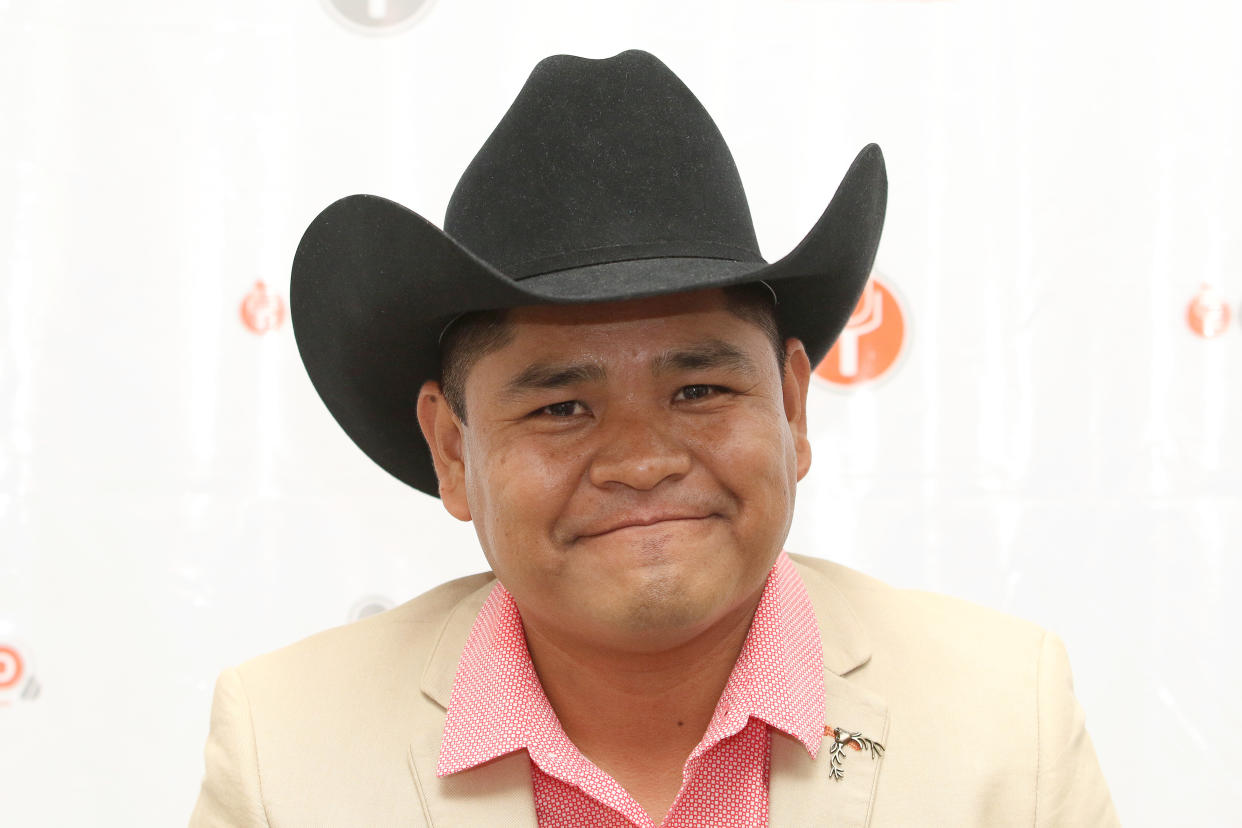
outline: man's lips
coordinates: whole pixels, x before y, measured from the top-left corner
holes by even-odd
[[[629,515],[615,519],[600,527],[588,527],[588,530],[577,534],[577,539],[586,539],[598,537],[627,528],[646,527],[669,522],[703,520],[714,516],[712,512],[662,512],[643,514]]]

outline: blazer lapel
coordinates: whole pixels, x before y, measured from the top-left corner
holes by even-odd
[[[833,735],[826,735],[814,761],[797,740],[774,731],[772,741],[769,800],[769,824],[775,826],[800,826],[823,825],[826,814],[831,816],[834,828],[864,828],[868,823],[883,760],[881,756],[873,757],[870,751],[845,748],[840,763],[842,778],[831,776]],[[881,697],[852,683],[846,676],[870,659],[871,647],[864,630],[844,596],[824,574],[796,563],[814,606],[824,648],[825,725],[857,733],[887,747],[889,720],[887,705]]]
[[[496,582],[490,579],[459,602],[448,615],[422,675],[421,691],[439,705],[440,714],[437,720],[417,729],[413,735],[408,758],[413,781],[421,801],[426,824],[437,828],[503,825],[515,828],[536,828],[530,762],[525,751],[510,754],[480,766],[441,778],[436,776],[443,728],[443,713],[449,704],[458,661],[479,610]]]

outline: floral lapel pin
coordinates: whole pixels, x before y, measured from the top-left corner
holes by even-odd
[[[857,732],[825,726],[824,735],[831,736],[834,740],[829,747],[831,761],[830,770],[830,778],[837,780],[844,779],[844,770],[843,766],[846,746],[852,747],[855,751],[868,750],[873,759],[881,757],[884,751],[883,745],[868,738]]]

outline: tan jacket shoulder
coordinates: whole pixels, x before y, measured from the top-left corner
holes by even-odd
[[[953,597],[929,592],[896,588],[863,573],[827,560],[794,556],[809,587],[821,575],[850,607],[865,635],[869,658],[846,675],[851,685],[873,691],[885,698],[892,720],[871,825],[1113,826],[1119,823],[1085,725],[1085,715],[1075,696],[1067,653],[1061,638],[1033,623]]]

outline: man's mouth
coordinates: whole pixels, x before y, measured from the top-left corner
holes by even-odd
[[[662,512],[631,514],[615,518],[602,526],[592,527],[587,531],[578,534],[578,539],[588,539],[598,537],[626,529],[660,526],[666,524],[703,521],[714,517],[713,513],[675,511],[670,512]]]

